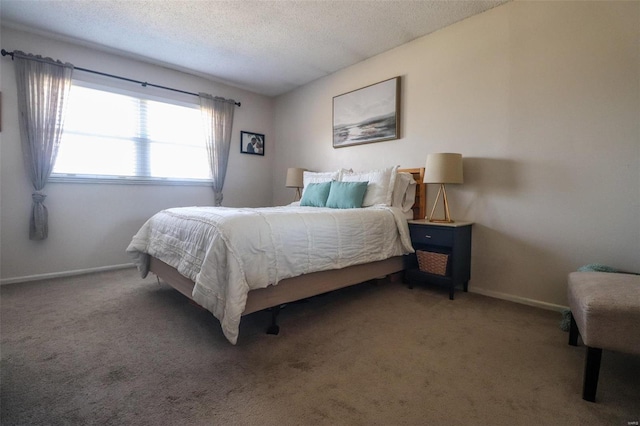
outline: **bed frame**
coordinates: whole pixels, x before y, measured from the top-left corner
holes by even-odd
[[[285,304],[374,279],[404,271],[404,263],[403,256],[397,256],[385,260],[347,267],[342,269],[317,272],[281,280],[278,285],[249,291],[243,316],[262,310],[272,308],[272,323],[266,332],[270,334],[278,334],[279,329],[276,322],[280,307]],[[151,256],[149,270],[165,282],[192,300],[192,293],[195,283],[182,275],[175,268]],[[425,168],[415,168],[413,169],[399,169],[398,172],[411,173],[417,183],[415,202],[413,208],[413,219],[423,219],[426,214],[426,186],[423,182]]]

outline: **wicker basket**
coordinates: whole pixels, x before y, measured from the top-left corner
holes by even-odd
[[[417,250],[416,249],[416,254],[418,262],[419,268],[421,271],[442,276],[446,275],[448,259],[450,255],[446,254]]]

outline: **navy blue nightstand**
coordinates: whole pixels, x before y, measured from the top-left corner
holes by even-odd
[[[415,253],[405,257],[405,278],[408,282],[411,289],[416,282],[444,285],[449,286],[449,299],[454,300],[454,291],[457,286],[461,286],[464,291],[468,291],[468,283],[470,279],[472,222],[436,223],[425,220],[410,220],[408,223],[412,244],[415,250],[444,254],[448,255],[448,261],[446,271],[443,275],[428,272],[420,269]]]

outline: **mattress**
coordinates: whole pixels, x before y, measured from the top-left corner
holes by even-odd
[[[257,208],[196,207],[170,209],[159,212],[147,221],[133,238],[127,250],[142,275],[147,276],[150,256],[155,257],[173,267],[195,283],[192,298],[220,320],[223,332],[230,342],[236,343],[240,319],[250,290],[278,284],[280,280],[305,274],[372,262],[413,252],[406,219],[401,209],[394,207],[377,206],[355,209],[338,209],[292,206]]]

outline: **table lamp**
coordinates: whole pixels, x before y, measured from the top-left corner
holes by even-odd
[[[303,184],[303,174],[306,169],[300,168],[288,168],[287,172],[286,181],[286,187],[291,188],[296,188],[296,198],[293,200],[296,201],[301,198],[301,189],[304,185]]]
[[[439,189],[432,209],[428,219],[430,222],[453,223],[454,221],[451,217],[446,193],[445,184],[459,184],[463,183],[463,178],[462,155],[455,153],[438,153],[434,154],[429,154],[427,157],[423,182],[425,183],[440,184]],[[436,208],[441,197],[443,198],[444,210],[444,219],[434,219],[433,216]]]

